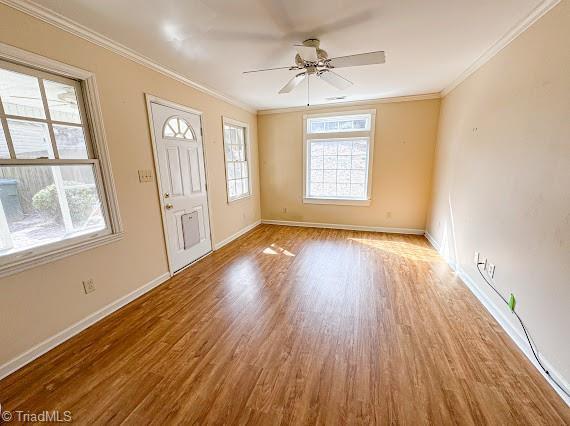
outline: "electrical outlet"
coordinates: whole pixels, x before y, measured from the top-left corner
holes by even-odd
[[[95,280],[91,278],[83,281],[83,286],[85,294],[88,294],[94,292],[96,289],[94,281]]]
[[[479,252],[474,252],[474,259],[473,257],[474,264],[478,265],[480,256]]]
[[[282,208],[282,213],[287,213],[287,208],[285,207]]]
[[[495,269],[495,265],[491,263],[489,263],[488,268],[488,273],[491,278],[494,278]]]

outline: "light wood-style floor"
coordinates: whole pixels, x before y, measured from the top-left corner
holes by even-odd
[[[72,410],[74,422],[82,424],[331,424],[490,424],[570,424],[570,411],[482,306],[422,237],[263,225],[194,265],[189,269],[0,382],[0,402],[8,410]]]

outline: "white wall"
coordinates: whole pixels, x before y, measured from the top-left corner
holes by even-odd
[[[516,294],[518,311],[525,320],[542,354],[566,380],[570,379],[570,67],[570,3],[564,0],[479,70],[443,99],[440,116],[431,209],[428,221],[428,231],[452,262],[474,279],[477,286],[499,306],[502,302],[480,279],[473,263],[473,252],[479,251],[496,265],[496,285],[504,295]],[[501,306],[508,319],[520,330],[515,318],[506,307]]]

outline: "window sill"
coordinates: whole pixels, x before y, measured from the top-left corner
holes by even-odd
[[[122,239],[124,233],[117,233],[113,234],[108,234],[82,241],[57,249],[52,250],[48,252],[27,256],[10,262],[0,266],[0,278],[15,274],[37,266],[52,262],[84,251]]]
[[[336,205],[359,206],[368,206],[372,203],[370,199],[362,200],[337,199],[329,198],[331,199],[317,198],[304,198],[303,201],[304,204],[321,204]]]
[[[236,198],[232,199],[227,201],[228,204],[232,204],[237,202],[249,199],[253,196],[252,195],[251,192],[249,195]]]

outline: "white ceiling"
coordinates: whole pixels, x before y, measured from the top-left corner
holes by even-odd
[[[190,79],[258,109],[278,108],[304,105],[307,101],[306,85],[302,85],[291,93],[280,95],[278,91],[295,72],[286,70],[244,75],[243,70],[292,65],[295,51],[292,45],[308,38],[319,38],[324,49],[333,57],[379,50],[386,50],[387,64],[342,69],[337,72],[354,82],[354,86],[341,92],[315,79],[311,80],[311,104],[327,103],[326,98],[346,95],[346,101],[421,94],[439,92],[450,84],[489,48],[537,7],[542,0],[217,0],[35,0],[39,4],[115,41]]]

